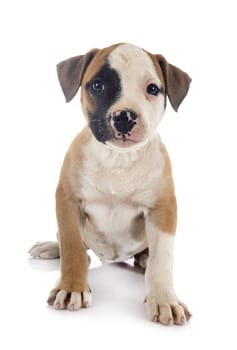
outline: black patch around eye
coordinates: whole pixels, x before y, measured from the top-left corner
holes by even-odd
[[[104,143],[114,137],[114,133],[108,122],[108,120],[102,115],[96,115],[93,113],[88,112],[89,120],[89,126],[93,134],[97,140],[103,143]]]
[[[98,141],[105,142],[113,137],[113,132],[108,120],[108,110],[116,101],[120,97],[121,93],[121,84],[120,77],[116,70],[110,67],[110,66],[107,62],[86,85],[86,92],[90,107],[91,106],[88,112],[89,122],[89,126]]]
[[[90,89],[92,93],[98,96],[102,95],[104,91],[105,85],[104,86],[103,80],[99,79],[97,79],[93,80],[90,84]]]
[[[121,91],[121,85],[120,78],[116,70],[110,67],[110,66],[107,62],[86,85],[86,90],[91,103],[95,103],[96,105],[110,106],[114,103],[119,96]]]

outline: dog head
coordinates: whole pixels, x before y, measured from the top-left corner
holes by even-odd
[[[167,95],[174,110],[177,111],[179,106],[187,94],[191,80],[187,73],[168,63],[162,55],[154,55],[142,49],[130,44],[117,44],[101,50],[93,49],[84,55],[70,58],[57,65],[58,77],[67,102],[71,101],[81,86],[81,98],[82,108],[90,128],[96,139],[110,147],[120,149],[129,149],[137,148],[146,143],[154,133],[158,124],[164,113],[166,105]]]

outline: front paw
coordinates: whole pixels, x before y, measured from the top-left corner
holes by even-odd
[[[186,305],[181,302],[176,298],[162,297],[151,295],[149,295],[145,298],[147,314],[149,319],[154,322],[159,322],[165,325],[171,325],[175,324],[180,325],[184,325],[192,316]]]
[[[51,291],[47,301],[49,305],[52,305],[56,310],[60,310],[67,309],[71,311],[76,311],[80,309],[81,308],[86,308],[92,305],[92,295],[90,290],[81,292],[70,292],[62,289],[58,289],[56,288]]]

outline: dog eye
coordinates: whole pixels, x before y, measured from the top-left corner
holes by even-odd
[[[157,85],[153,84],[150,84],[148,85],[146,90],[148,94],[152,95],[157,96],[160,91],[160,90]]]
[[[93,81],[92,81],[91,85],[91,89],[92,93],[94,93],[96,95],[101,95],[103,92],[105,87],[103,82],[101,80],[97,79]]]

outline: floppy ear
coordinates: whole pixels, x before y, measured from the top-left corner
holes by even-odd
[[[189,86],[192,80],[187,73],[184,72],[180,69],[168,63],[165,58],[161,55],[156,55],[156,58],[162,70],[163,75],[164,77],[166,88],[166,92],[168,96],[170,102],[173,108],[177,113],[179,106],[187,94],[189,89]]]
[[[57,65],[57,72],[59,81],[65,97],[66,98],[66,102],[70,102],[76,94],[81,84],[83,77],[85,71],[88,66],[99,49],[93,49],[84,55],[76,56],[68,59],[61,62]]]

